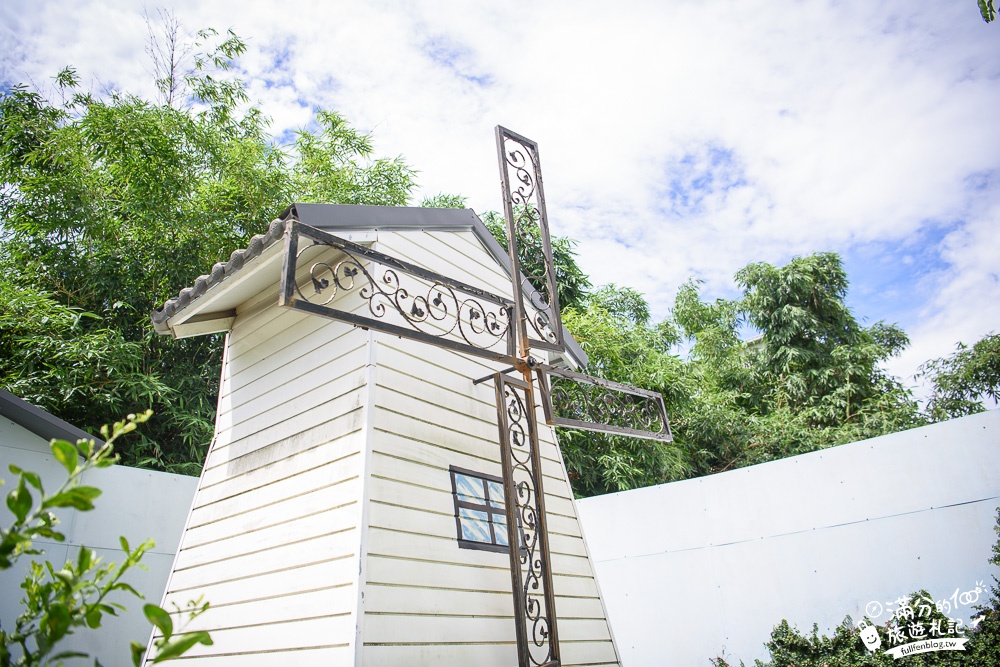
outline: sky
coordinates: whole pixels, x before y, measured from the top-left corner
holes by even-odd
[[[645,294],[656,318],[666,317],[679,285],[700,279],[705,298],[738,296],[732,274],[753,260],[779,264],[816,251],[840,252],[851,280],[850,304],[859,320],[897,322],[911,337],[911,347],[888,368],[923,394],[913,376],[921,362],[950,354],[959,340],[971,344],[1000,326],[1000,23],[984,24],[974,0],[892,0],[695,2],[686,0],[552,1],[417,0],[410,2],[309,1],[217,3],[181,0],[168,6],[188,34],[202,28],[232,29],[249,44],[237,66],[255,105],[272,119],[272,133],[282,141],[311,126],[317,109],[337,110],[356,128],[371,134],[377,156],[402,156],[419,171],[415,203],[438,192],[461,194],[478,213],[502,208],[493,126],[501,124],[538,142],[552,233],[578,240],[579,264],[595,283],[627,285]],[[113,88],[154,96],[144,10],[156,20],[157,5],[111,0],[6,0],[0,7],[0,87],[26,81],[45,88],[59,69],[71,64],[95,92]]]

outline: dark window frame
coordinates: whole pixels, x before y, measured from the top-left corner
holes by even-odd
[[[499,499],[503,506],[498,508],[490,505],[489,485],[484,482],[494,482],[500,484],[503,488],[503,481],[501,477],[454,466],[449,466],[458,544],[460,548],[505,553],[510,553],[507,544],[500,544],[496,542],[496,532],[497,525],[494,519],[495,514],[501,516],[506,524],[506,497]],[[491,542],[480,542],[463,538],[462,521],[460,514],[460,508],[486,513],[489,518],[488,523],[490,531]],[[456,478],[457,474],[483,481],[484,496],[486,500],[486,504],[475,503],[459,499]],[[503,538],[508,538],[505,528]]]

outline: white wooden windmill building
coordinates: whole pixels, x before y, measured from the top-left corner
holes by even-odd
[[[586,357],[555,317],[544,318],[545,299],[528,289],[524,311],[540,337],[562,339],[526,366],[514,351],[519,269],[470,210],[297,204],[272,223],[268,231],[152,314],[157,332],[182,337],[227,331],[216,430],[167,589],[165,607],[203,595],[212,607],[188,629],[210,629],[215,644],[191,651],[193,664],[227,665],[616,665],[619,661],[576,514],[565,467],[552,430],[535,407],[532,391],[541,391],[551,419],[554,384],[563,380],[558,367],[583,366]],[[512,364],[539,376],[537,390],[501,374]],[[648,401],[646,393],[583,382]],[[518,459],[521,446],[538,458]],[[660,430],[670,436],[660,407]]]

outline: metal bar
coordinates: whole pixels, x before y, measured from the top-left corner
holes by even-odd
[[[476,385],[481,384],[481,383],[494,378],[495,372],[482,377],[473,380],[473,384]],[[517,369],[513,366],[509,367],[496,372],[498,372],[502,374],[506,374]]]
[[[548,660],[544,660],[539,667],[544,667],[553,663],[558,667],[561,660],[558,639],[554,589],[553,590],[550,552],[548,539],[547,518],[543,485],[543,474],[540,443],[538,439],[537,414],[531,370],[525,367],[523,374],[531,437],[530,446],[536,485],[535,493],[536,501],[538,539],[540,544],[540,554],[539,565],[541,569],[544,589],[545,610],[548,620],[548,643],[549,647]],[[526,580],[525,585],[526,596],[529,584]]]
[[[298,254],[299,223],[295,221],[287,221],[285,227],[285,252],[283,259],[279,297],[279,305],[284,306],[290,305],[294,299],[294,292],[296,288],[295,276],[296,272],[296,262]]]
[[[655,398],[662,396],[657,392],[618,382],[565,369],[556,367],[546,364],[535,364],[536,370],[542,370],[549,375],[554,375],[598,386],[612,390],[631,394],[639,396]]]
[[[525,318],[521,280],[521,272],[518,248],[518,242],[514,219],[510,180],[507,169],[507,162],[504,152],[503,128],[499,125],[495,128],[502,187],[502,195],[507,234],[508,255],[511,265],[511,273],[514,307],[512,320],[514,325],[519,356],[527,357],[529,346]]]
[[[410,339],[416,340],[447,349],[472,355],[493,361],[511,364],[517,360],[505,354],[460,343],[456,341],[437,337],[434,335],[369,318],[351,313],[304,301],[296,300],[289,308],[302,311],[355,325],[363,329],[371,329]]]
[[[673,441],[663,399],[661,394],[636,387],[543,364],[536,366],[546,424],[618,435],[622,435],[668,442]],[[570,380],[577,385],[598,387],[598,392],[579,387],[553,387],[549,376]],[[560,414],[556,407],[571,408],[576,416],[568,417]],[[615,418],[619,424],[608,423]]]
[[[511,576],[519,663],[519,667],[537,667],[559,663],[560,659],[546,520],[542,472],[532,383],[495,373],[495,382],[505,496]]]

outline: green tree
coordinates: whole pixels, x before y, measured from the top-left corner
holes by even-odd
[[[436,195],[424,198],[421,202],[420,206],[430,208],[454,208],[461,209],[466,208],[466,203],[467,199],[465,196],[442,193]]]
[[[413,186],[413,171],[401,160],[372,158],[371,138],[349,127],[336,112],[319,112],[316,131],[302,130],[291,147],[274,145],[266,119],[250,105],[242,82],[232,71],[246,45],[235,35],[202,31],[192,47],[189,72],[176,56],[165,59],[158,71],[163,100],[155,103],[118,90],[97,98],[80,90],[77,75],[68,67],[56,76],[59,103],[49,102],[40,92],[18,84],[0,96],[0,386],[73,423],[97,423],[108,410],[127,410],[152,404],[157,415],[122,453],[124,463],[197,473],[212,435],[221,359],[221,335],[171,341],[152,332],[148,313],[236,249],[242,248],[293,200],[396,205],[405,203]]]
[[[864,328],[845,305],[848,282],[838,255],[830,252],[795,258],[782,268],[762,263],[749,264],[735,275],[743,297],[733,300],[701,301],[698,284],[689,282],[678,291],[673,316],[683,334],[692,342],[690,371],[695,387],[691,411],[682,414],[676,430],[691,456],[691,464],[701,474],[788,456],[897,431],[924,423],[910,392],[880,366],[909,343],[900,327],[879,322]],[[761,334],[747,342],[740,339],[740,327],[744,322],[756,328]]]
[[[320,111],[317,116],[321,132],[300,131],[294,145],[298,156],[292,169],[293,189],[297,201],[310,202],[398,206],[405,205],[414,186],[414,171],[400,158],[371,160],[373,149],[371,137],[352,129],[341,115],[335,112]]]
[[[593,290],[582,301],[563,310],[564,323],[590,357],[588,373],[661,392],[664,397],[674,437],[672,445],[578,432],[561,432],[560,441],[576,495],[587,496],[717,472],[889,433],[923,423],[917,404],[900,382],[882,369],[881,363],[904,348],[907,339],[900,328],[880,322],[864,328],[845,305],[848,282],[838,257],[830,252],[794,259],[783,267],[752,263],[736,275],[744,294],[738,299],[702,300],[698,283],[690,282],[680,287],[670,319],[652,324],[646,299],[633,290],[612,285]],[[686,361],[671,351],[682,337],[691,343]],[[761,332],[749,341],[741,341],[741,327],[748,322]]]
[[[171,396],[171,389],[156,376],[145,371],[142,342],[125,340],[121,332],[107,327],[98,316],[57,302],[52,295],[26,286],[18,287],[0,280],[0,355],[4,385],[9,391],[35,404],[63,404],[63,418],[72,423],[84,423],[92,410],[124,412],[133,405],[153,404],[159,396]]]
[[[563,322],[589,356],[586,372],[600,377],[641,387],[662,393],[671,416],[690,390],[681,360],[669,351],[678,338],[676,332],[667,322],[651,326],[648,305],[638,291],[607,284],[588,296],[582,307],[572,306],[563,310]],[[574,493],[580,497],[652,485],[685,476],[685,463],[679,450],[669,443],[563,429],[558,436]]]
[[[782,268],[759,262],[751,264],[736,273],[737,284],[743,288],[744,294],[740,308],[747,321],[763,333],[762,344],[758,351],[770,389],[769,399],[773,405],[807,411],[811,425],[822,426],[841,424],[855,419],[872,397],[903,389],[879,368],[879,364],[902,351],[910,341],[898,326],[878,322],[869,327],[861,326],[845,304],[848,282],[839,257],[834,253],[818,253],[807,257],[795,258]]]
[[[560,308],[578,307],[583,305],[591,286],[588,276],[582,271],[576,261],[575,241],[566,237],[551,237],[551,244]],[[537,289],[543,289],[539,281],[544,279],[544,256],[540,234],[536,234],[532,241],[519,247],[519,259],[523,272]],[[493,236],[503,248],[507,249],[506,225],[503,215],[493,211],[487,211],[481,218]]]
[[[957,351],[948,357],[931,360],[922,365],[919,374],[931,380],[932,392],[928,404],[928,410],[932,419],[939,421],[984,411],[982,401],[987,398],[996,403],[1000,397],[1000,334],[991,333],[975,343],[971,348],[962,343],[958,344]]]
[[[869,651],[865,646],[860,635],[860,629],[855,626],[851,618],[847,617],[834,631],[831,636],[822,635],[815,623],[810,634],[804,634],[783,619],[773,630],[770,639],[765,645],[771,657],[767,662],[755,660],[756,667],[890,667],[900,662],[884,651],[892,646],[888,628],[874,625],[881,641],[879,650]],[[955,667],[980,664],[970,661],[967,653],[955,651],[940,651],[906,656],[904,664],[916,667]],[[929,631],[933,622],[944,628],[948,628],[948,617],[934,607],[932,602],[926,617],[912,621],[913,625],[920,626],[926,636],[930,636]],[[925,590],[911,594],[911,599],[927,600],[931,597]],[[715,667],[731,667],[722,657],[711,661]]]

